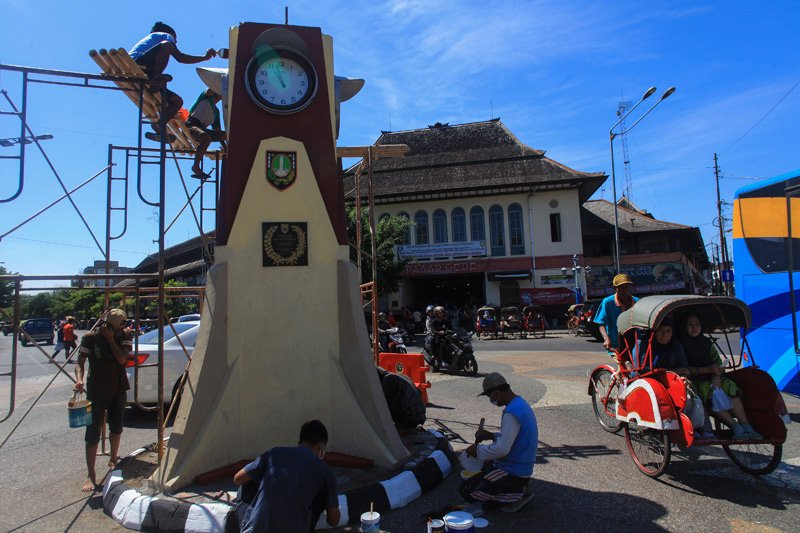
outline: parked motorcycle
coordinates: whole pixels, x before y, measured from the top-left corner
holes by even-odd
[[[447,330],[442,338],[440,342],[440,358],[438,359],[431,354],[427,346],[423,350],[423,355],[426,362],[434,372],[444,371],[451,372],[460,371],[472,376],[477,374],[478,366],[474,354],[471,342],[472,334],[468,333],[461,327],[456,330]],[[440,361],[444,362],[447,366],[440,365]]]

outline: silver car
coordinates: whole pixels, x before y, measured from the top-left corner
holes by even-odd
[[[174,393],[178,388],[179,383],[188,362],[187,356],[173,332],[173,327],[186,348],[186,352],[191,356],[196,341],[200,323],[199,321],[177,322],[164,327],[164,403],[169,403]],[[146,405],[152,405],[158,403],[158,380],[157,367],[139,368],[138,401]],[[139,336],[137,357],[140,365],[155,364],[158,359],[158,328]],[[134,362],[130,359],[126,371],[130,385],[127,395],[127,402],[133,405],[135,396],[136,384]]]

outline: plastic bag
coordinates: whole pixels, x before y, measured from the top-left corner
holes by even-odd
[[[691,421],[694,428],[703,428],[705,421],[705,410],[703,406],[703,403],[691,389],[687,387],[687,399],[684,411]]]
[[[714,387],[713,386],[711,398],[712,402],[712,410],[715,412],[727,411],[732,409],[732,403],[730,398],[725,391],[720,388]]]

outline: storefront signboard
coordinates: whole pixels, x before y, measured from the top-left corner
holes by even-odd
[[[405,276],[422,276],[426,275],[472,273],[483,272],[485,267],[485,261],[449,261],[447,262],[413,263],[406,264],[404,271]]]
[[[487,256],[486,241],[465,241],[463,242],[455,242],[431,244],[413,245],[400,245],[396,246],[399,259],[428,259],[458,257],[468,257]]]
[[[543,275],[540,277],[541,285],[546,286],[569,286],[574,285],[574,277],[571,275],[564,275],[561,274],[557,275]]]
[[[684,266],[680,263],[657,263],[659,264],[621,265],[621,272],[630,275],[634,283],[634,294],[639,295],[664,293],[679,290],[686,290],[687,282],[684,272]],[[601,297],[613,293],[612,282],[615,273],[613,266],[593,266],[588,281],[589,297]]]

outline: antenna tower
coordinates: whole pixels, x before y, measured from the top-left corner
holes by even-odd
[[[625,177],[624,186],[622,190],[622,195],[632,201],[632,183],[630,165],[629,150],[628,146],[627,133],[620,135],[622,144],[623,151],[624,173]],[[633,103],[629,101],[622,101],[618,103],[617,117],[622,116]],[[624,119],[620,124],[620,131],[624,131],[626,127]]]

